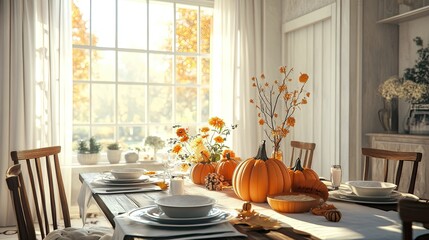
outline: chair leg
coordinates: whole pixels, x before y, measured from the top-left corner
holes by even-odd
[[[403,222],[403,240],[412,240],[412,222]]]

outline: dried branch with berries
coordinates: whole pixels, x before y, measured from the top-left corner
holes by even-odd
[[[294,81],[288,76],[293,72],[293,68],[287,69],[287,66],[282,66],[278,69],[283,76],[282,81],[276,80],[271,84],[265,79],[265,75],[262,73],[259,80],[256,76],[252,78],[252,86],[257,89],[258,103],[254,99],[250,99],[250,102],[255,105],[258,111],[258,121],[260,125],[265,125],[269,128],[264,130],[267,137],[274,145],[274,151],[279,151],[281,141],[289,132],[291,127],[295,127],[295,119],[293,115],[298,108],[299,110],[301,105],[307,104],[310,93],[304,90],[304,88],[309,78],[309,76],[305,73],[301,73],[297,83],[299,83],[298,88],[294,90],[287,85],[288,83]],[[284,109],[279,108],[284,107]]]

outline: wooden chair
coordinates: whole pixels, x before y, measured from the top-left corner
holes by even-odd
[[[313,153],[316,146],[316,144],[315,143],[311,143],[296,141],[291,141],[292,152],[291,155],[290,163],[290,167],[294,167],[293,166],[297,158],[301,159],[302,166],[306,168],[311,168],[312,164]],[[304,158],[303,156],[304,153]]]
[[[402,221],[403,236],[403,240],[412,240],[413,236],[412,223],[417,222],[425,224],[427,229],[429,226],[429,203],[414,200],[406,199],[401,199],[398,204],[398,210],[400,217]],[[429,234],[424,234],[415,239],[429,239]]]
[[[416,179],[418,167],[419,162],[420,162],[422,157],[422,153],[416,152],[401,152],[370,148],[362,148],[362,153],[365,158],[364,165],[363,180],[369,180],[370,157],[373,161],[380,160],[384,161],[384,181],[387,182],[388,178],[389,166],[388,161],[398,161],[398,164],[394,181],[398,189],[402,174],[402,170],[404,161],[408,161],[413,163],[413,167],[409,184],[408,193],[413,194],[415,186]]]
[[[36,234],[33,219],[33,212],[36,215],[41,237],[44,238],[57,239],[58,236],[68,237],[68,239],[80,239],[84,236],[91,236],[91,239],[97,239],[105,236],[105,239],[109,239],[110,235],[106,234],[107,229],[95,228],[90,229],[74,228],[71,227],[70,215],[61,172],[58,155],[61,150],[61,146],[54,146],[43,148],[20,151],[12,151],[11,155],[14,165],[8,169],[6,179],[8,187],[12,195],[17,220],[19,237],[21,239],[36,239]],[[59,220],[62,216],[64,224],[60,226]],[[26,189],[28,182],[30,187]]]

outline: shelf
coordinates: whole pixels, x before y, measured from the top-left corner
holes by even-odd
[[[402,14],[397,15],[387,18],[381,20],[376,23],[398,24],[402,22],[413,20],[421,17],[428,16],[429,14],[429,6],[425,6]]]

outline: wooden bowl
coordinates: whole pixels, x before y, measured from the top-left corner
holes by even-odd
[[[273,209],[280,212],[293,213],[297,213],[308,212],[310,209],[319,205],[321,200],[320,196],[312,194],[307,193],[293,192],[284,193],[273,195],[269,195],[267,198],[268,203],[271,207]]]

